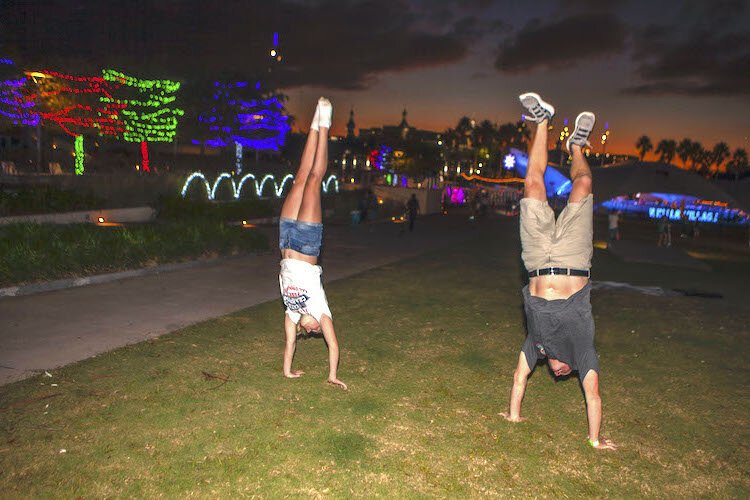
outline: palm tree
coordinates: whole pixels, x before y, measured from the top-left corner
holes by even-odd
[[[636,148],[639,152],[640,160],[643,161],[646,153],[653,149],[653,145],[649,137],[644,135],[637,140],[636,144]]]
[[[676,153],[680,159],[683,163],[683,167],[687,168],[687,160],[690,158],[692,146],[692,142],[689,138],[685,138],[677,145],[676,149]]]
[[[689,154],[689,158],[692,163],[690,169],[698,171],[700,170],[700,166],[703,160],[704,150],[701,143],[697,141],[692,141],[690,147]]]
[[[721,166],[730,156],[731,152],[727,144],[723,142],[720,142],[716,144],[711,152],[711,157],[712,163],[716,165],[715,173],[717,177]]]
[[[473,148],[475,140],[474,133],[474,122],[469,117],[463,116],[456,125],[455,130],[459,137],[459,146],[464,145],[464,144],[469,148]]]
[[[730,170],[734,175],[735,181],[739,180],[740,176],[745,173],[748,169],[748,154],[746,150],[741,148],[737,148],[732,156],[732,158],[727,166],[728,173]]]
[[[659,154],[659,162],[670,163],[674,157],[676,153],[677,145],[676,141],[671,139],[662,139],[658,144],[655,150],[655,154]]]
[[[497,131],[493,123],[488,120],[483,120],[478,126],[476,130],[476,134],[478,143],[482,146],[487,148],[491,148],[496,142],[497,135]]]

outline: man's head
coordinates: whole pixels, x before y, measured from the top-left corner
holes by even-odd
[[[321,328],[320,323],[312,316],[308,314],[302,314],[299,322],[299,326],[309,334],[312,333],[316,333],[320,332]]]
[[[569,365],[563,362],[553,358],[548,358],[548,365],[550,369],[556,377],[560,377],[565,376],[570,374],[572,370]]]

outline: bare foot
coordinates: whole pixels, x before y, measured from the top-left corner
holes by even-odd
[[[519,416],[514,418],[510,414],[506,412],[503,412],[498,415],[500,415],[508,421],[511,422],[517,423],[526,421],[526,418],[522,417]]]
[[[289,373],[284,374],[285,377],[288,378],[297,378],[301,377],[304,373],[305,372],[300,370],[296,370]]]

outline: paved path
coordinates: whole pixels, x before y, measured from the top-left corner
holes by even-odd
[[[278,281],[278,252],[269,254],[226,259],[216,263],[163,273],[132,278],[101,284],[18,297],[0,297],[0,385],[26,378],[42,371],[72,363],[121,346],[146,340],[195,323],[224,315],[254,305],[279,298]],[[392,262],[420,254],[433,248],[470,237],[477,229],[463,216],[432,216],[417,221],[416,232],[399,236],[401,225],[386,223],[349,227],[326,226],[322,265],[324,283],[340,279]]]

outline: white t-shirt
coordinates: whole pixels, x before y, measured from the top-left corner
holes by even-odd
[[[302,314],[308,314],[312,316],[320,323],[322,315],[326,315],[332,319],[332,315],[328,306],[327,300],[321,281],[322,270],[320,266],[294,259],[281,259],[279,281],[282,298],[286,308],[286,313],[295,323],[299,322]]]

